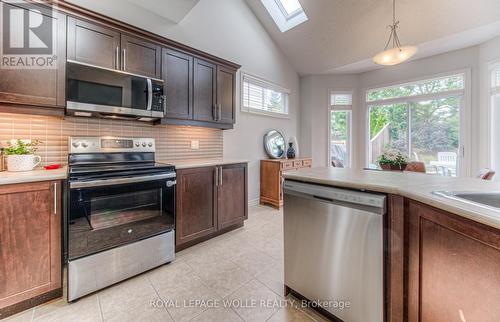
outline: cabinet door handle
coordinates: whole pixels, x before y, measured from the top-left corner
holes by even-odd
[[[222,113],[221,104],[219,104],[218,107],[218,121],[220,121],[222,117]]]
[[[119,47],[117,46],[115,50],[115,69],[119,69]]]
[[[125,71],[126,69],[126,50],[124,47],[122,50],[122,70]]]
[[[216,104],[213,104],[212,107],[212,116],[213,120],[217,121],[217,111]]]
[[[223,169],[222,167],[218,167],[220,168],[219,171],[219,185],[222,185],[223,183]]]
[[[214,171],[215,177],[215,186],[218,186],[219,185],[218,180],[219,178],[218,167],[215,167],[215,173]]]
[[[57,182],[54,182],[53,185],[53,189],[54,197],[53,195],[54,205],[54,215],[57,215],[57,207],[58,209],[57,204],[58,206],[57,199]]]

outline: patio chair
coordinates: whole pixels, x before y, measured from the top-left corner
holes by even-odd
[[[444,164],[452,166],[455,166],[457,161],[457,156],[458,156],[456,152],[438,152],[437,155],[438,161],[440,164]]]

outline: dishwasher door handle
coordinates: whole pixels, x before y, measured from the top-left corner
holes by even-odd
[[[356,208],[379,214],[385,214],[386,210],[386,196],[384,195],[333,187],[287,180],[285,180],[284,186],[284,193],[321,201],[342,206]]]
[[[335,203],[335,200],[334,200],[330,198],[323,197],[321,196],[313,195],[313,198],[318,199],[324,201],[330,202],[331,203]]]

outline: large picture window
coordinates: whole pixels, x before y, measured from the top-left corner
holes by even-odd
[[[464,74],[459,74],[444,77],[368,91],[367,98],[369,109],[369,167],[377,167],[377,159],[384,152],[390,150],[400,151],[409,157],[410,161],[423,162],[428,173],[434,173],[447,176],[454,176],[458,174],[462,149],[460,143],[461,121],[461,112],[464,93]]]

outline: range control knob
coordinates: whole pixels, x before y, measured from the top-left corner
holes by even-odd
[[[152,142],[149,142],[148,145],[148,147],[152,147],[153,146]]]
[[[146,142],[142,142],[142,147],[146,147]]]
[[[88,143],[84,142],[81,143],[83,144],[81,144],[83,148],[87,148],[88,147]]]
[[[139,142],[136,142],[135,145],[137,147],[141,146],[140,145]]]
[[[78,142],[73,142],[72,145],[73,147],[78,148],[80,145],[80,143]]]

